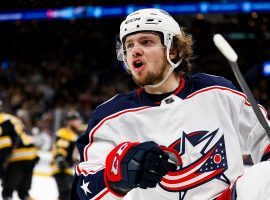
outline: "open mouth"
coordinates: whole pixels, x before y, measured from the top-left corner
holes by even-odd
[[[144,65],[142,61],[138,60],[133,62],[133,66],[135,71],[141,71],[144,67]]]

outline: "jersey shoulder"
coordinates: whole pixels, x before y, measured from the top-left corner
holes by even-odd
[[[80,153],[81,158],[84,158],[83,151],[85,145],[89,144],[89,134],[92,129],[103,120],[107,117],[111,116],[120,112],[128,109],[132,109],[145,106],[142,102],[137,99],[139,99],[136,91],[132,91],[128,93],[122,93],[115,96],[110,99],[97,107],[96,108],[92,113],[89,121],[88,122],[88,126],[86,131],[85,134],[81,135],[77,141],[77,147]]]
[[[235,90],[237,90],[236,88],[231,81],[221,76],[217,76],[204,73],[199,73],[190,77],[190,81],[192,82],[192,92],[195,92],[201,89],[209,87],[216,87],[214,86],[224,87]]]
[[[132,109],[144,106],[139,100],[138,102],[138,96],[135,90],[130,92],[126,93],[121,93],[117,95],[116,95],[107,101],[100,105],[94,110],[93,115],[99,116],[97,117],[100,119],[102,119],[106,117],[124,110],[128,109]]]

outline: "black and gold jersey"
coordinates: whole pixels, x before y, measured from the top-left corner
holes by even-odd
[[[67,128],[63,127],[65,128],[60,128],[56,133],[56,138],[55,142],[53,146],[53,165],[52,163],[53,170],[53,174],[60,172],[59,166],[57,165],[57,161],[56,161],[59,157],[65,161],[67,165],[67,168],[63,171],[66,173],[71,174],[73,173],[72,170],[74,163],[74,157],[73,159],[75,144],[77,140],[78,136],[78,134],[76,132],[69,128]]]
[[[20,119],[10,114],[4,113],[0,113],[0,153],[2,149],[3,150],[10,149],[11,153],[9,155],[8,162],[13,162],[27,160],[33,160],[37,158],[37,149],[33,144],[33,138],[25,132],[23,123]]]

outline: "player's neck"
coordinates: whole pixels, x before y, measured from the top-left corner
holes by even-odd
[[[160,86],[156,88],[154,88],[146,86],[144,88],[147,93],[154,94],[162,94],[171,92],[175,90],[180,84],[180,78],[175,76],[174,74],[171,74],[169,78]]]

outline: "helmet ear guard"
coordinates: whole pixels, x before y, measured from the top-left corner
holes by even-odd
[[[116,55],[118,60],[120,61],[124,61],[124,57],[123,46],[122,42],[121,42],[118,34],[115,41],[116,49]]]
[[[127,64],[126,57],[124,51],[123,43],[120,40],[119,35],[117,35],[116,40],[116,55],[118,60],[124,62],[125,64],[125,66],[127,73],[130,73],[130,70]]]

